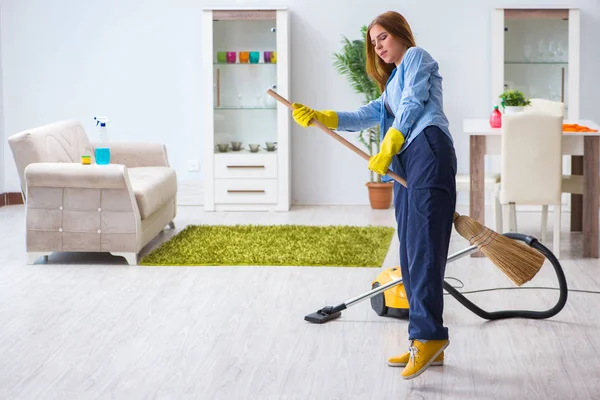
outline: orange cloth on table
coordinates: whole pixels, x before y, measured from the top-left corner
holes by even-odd
[[[563,132],[597,132],[597,130],[592,129],[582,125],[576,124],[563,124]]]

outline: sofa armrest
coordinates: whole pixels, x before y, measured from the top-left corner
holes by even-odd
[[[102,189],[125,189],[129,187],[128,182],[127,167],[119,164],[99,165],[94,164],[90,165],[86,165],[74,163],[31,163],[25,169],[25,179],[27,188],[38,187],[77,188]]]
[[[110,142],[109,146],[111,153],[111,158],[110,163],[126,165],[128,168],[141,167],[164,166],[169,166],[167,154],[165,146],[161,144],[145,142]],[[93,143],[94,150],[100,143]]]

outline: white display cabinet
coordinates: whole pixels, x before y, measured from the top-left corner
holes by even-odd
[[[203,10],[202,33],[203,71],[203,133],[204,208],[208,211],[289,211],[291,202],[290,139],[291,112],[266,94],[269,88],[290,99],[289,59],[290,33],[288,10],[284,8],[256,9],[212,8]],[[234,142],[241,142],[241,149],[234,149]]]

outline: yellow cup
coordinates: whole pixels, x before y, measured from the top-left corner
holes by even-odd
[[[276,63],[277,61],[277,53],[276,51],[272,51],[271,54],[271,60],[270,58],[271,63]]]

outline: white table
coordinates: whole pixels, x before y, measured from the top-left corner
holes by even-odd
[[[565,120],[564,124],[579,124],[599,131],[597,132],[563,132],[563,154],[573,156],[573,174],[584,174],[584,195],[572,195],[571,209],[571,231],[583,231],[583,257],[599,258],[599,215],[600,199],[598,195],[600,190],[599,183],[600,167],[599,163],[600,141],[600,128],[595,122],[588,120]],[[463,131],[470,135],[470,177],[471,181],[470,204],[470,216],[485,225],[484,216],[484,179],[485,169],[484,160],[486,155],[501,155],[501,128],[491,128],[488,119],[464,119],[463,124]]]

